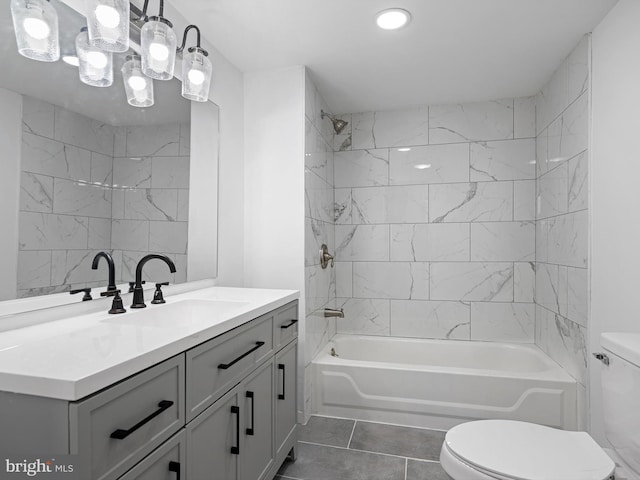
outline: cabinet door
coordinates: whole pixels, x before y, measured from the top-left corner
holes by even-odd
[[[273,462],[273,390],[274,386],[273,381],[274,363],[272,359],[243,381],[240,390],[240,399],[243,404],[242,410],[243,442],[241,446],[240,480],[259,480],[264,479]]]
[[[185,456],[185,432],[181,431],[165,443],[127,473],[119,479],[121,480],[177,480],[186,479]]]
[[[276,388],[275,397],[276,406],[275,410],[276,452],[276,457],[280,459],[279,455],[289,436],[294,429],[296,424],[297,409],[296,394],[297,368],[297,339],[276,355]]]
[[[239,389],[237,386],[217,401],[187,425],[187,474],[189,479],[198,480],[236,480],[238,469],[238,458],[240,451],[238,442],[240,435],[240,413],[238,393]]]

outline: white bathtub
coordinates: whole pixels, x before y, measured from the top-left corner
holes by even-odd
[[[457,424],[474,419],[496,418],[529,421],[566,429],[576,429],[576,381],[534,345],[444,340],[429,340],[387,337],[336,335],[325,349],[313,361],[313,389],[312,410],[317,414],[369,420],[439,429],[448,429]],[[329,355],[333,347],[338,357]]]

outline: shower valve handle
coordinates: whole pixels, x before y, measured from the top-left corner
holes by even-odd
[[[334,266],[334,256],[332,255],[328,252],[328,248],[326,244],[322,244],[321,247],[320,253],[321,261],[321,266],[324,270],[328,265],[330,260],[331,264],[332,269]]]

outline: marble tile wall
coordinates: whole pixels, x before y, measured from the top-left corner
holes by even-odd
[[[311,361],[336,333],[336,318],[323,318],[323,308],[336,308],[335,296],[336,268],[322,269],[319,252],[322,244],[326,244],[330,253],[335,254],[334,185],[334,156],[332,143],[334,139],[332,124],[327,118],[321,119],[321,111],[329,110],[307,72],[305,94],[305,269],[305,313],[304,336],[304,346],[301,350],[304,372],[304,415],[310,415],[311,411],[312,386]]]
[[[188,124],[177,124],[119,127],[115,129],[113,168],[113,207],[111,231],[111,249],[120,266],[119,271],[119,281],[126,282],[135,280],[135,267],[140,258],[149,252],[165,254],[175,262],[177,274],[170,274],[166,265],[161,262],[153,262],[146,265],[143,275],[146,281],[160,281],[164,279],[176,283],[186,281],[189,180],[190,129]]]
[[[345,309],[345,318],[337,321],[337,333],[476,340],[493,340],[530,343],[535,342],[535,251],[536,131],[534,98],[512,98],[479,103],[422,107],[396,111],[355,113],[340,117],[350,122],[344,133],[334,137],[336,281],[337,305]]]
[[[536,98],[536,174],[537,180],[536,223],[535,292],[536,313],[535,338],[536,344],[555,360],[580,383],[579,392],[586,396],[588,356],[587,347],[588,311],[588,139],[589,105],[589,36],[585,36],[560,66]],[[587,398],[581,398],[579,402],[586,402]],[[585,419],[579,419],[583,426]]]
[[[88,286],[103,286],[106,282],[106,271],[102,267],[95,271],[91,269],[91,262],[97,251],[106,250],[113,252],[118,282],[133,279],[133,269],[140,256],[150,251],[168,254],[175,260],[179,274],[170,275],[162,269],[162,265],[149,265],[145,272],[149,280],[167,279],[173,282],[186,280],[186,257],[188,206],[189,138],[188,125],[122,128],[104,124],[56,106],[25,96],[23,102],[22,162],[18,264],[18,292],[21,297],[57,292]]]

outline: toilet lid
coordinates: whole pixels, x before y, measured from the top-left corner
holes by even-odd
[[[615,464],[586,432],[565,431],[530,423],[506,420],[481,420],[461,424],[448,431],[445,438],[446,446],[454,455],[476,468],[487,473],[519,480],[602,480],[607,478],[614,472]]]

